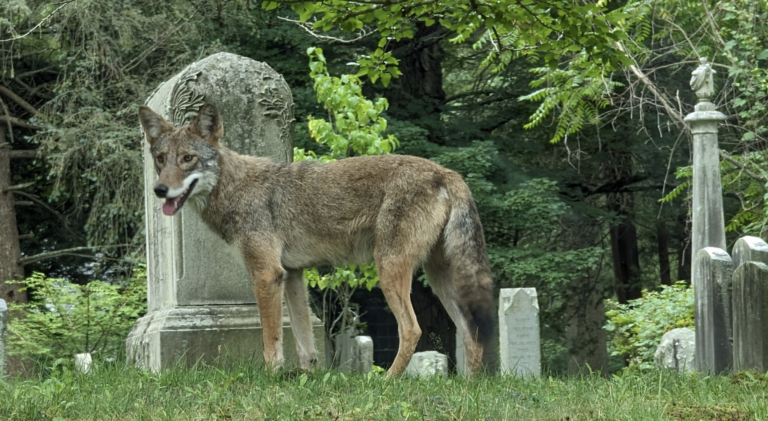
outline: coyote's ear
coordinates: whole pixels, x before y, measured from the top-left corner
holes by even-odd
[[[200,110],[196,118],[191,125],[191,126],[200,136],[213,145],[217,145],[223,136],[223,125],[221,116],[215,106],[211,104],[205,104]]]
[[[149,107],[142,105],[139,108],[139,118],[147,140],[150,145],[153,145],[163,132],[171,131],[174,128],[160,116],[152,111]]]

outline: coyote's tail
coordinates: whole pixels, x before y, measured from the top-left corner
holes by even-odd
[[[458,177],[446,185],[451,202],[451,209],[444,236],[445,253],[453,274],[456,290],[458,306],[467,323],[469,332],[475,335],[479,343],[487,343],[491,339],[495,326],[493,295],[493,287],[483,232],[476,205],[469,189],[462,179]]]

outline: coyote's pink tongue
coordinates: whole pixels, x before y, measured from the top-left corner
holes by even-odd
[[[175,214],[179,207],[179,203],[182,197],[181,195],[172,199],[168,199],[163,203],[162,210],[164,215],[171,216]]]

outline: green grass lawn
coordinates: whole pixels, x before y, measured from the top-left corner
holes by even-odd
[[[768,382],[759,374],[743,374],[732,377],[706,377],[657,372],[603,378],[595,376],[526,380],[509,377],[483,376],[470,380],[460,377],[421,379],[406,378],[387,380],[380,374],[346,375],[333,371],[317,371],[307,375],[292,373],[268,374],[261,369],[244,364],[224,370],[211,367],[174,368],[157,375],[116,364],[95,367],[92,375],[84,375],[60,368],[44,380],[0,380],[0,419],[37,420],[342,420],[626,420],[738,420],[768,419]]]

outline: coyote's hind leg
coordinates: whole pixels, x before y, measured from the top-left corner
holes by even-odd
[[[300,366],[302,370],[309,370],[315,358],[316,353],[311,322],[311,316],[308,301],[308,297],[307,288],[304,282],[302,269],[289,269],[286,279],[285,292],[286,302],[290,316],[291,324],[295,343],[300,362]]]

